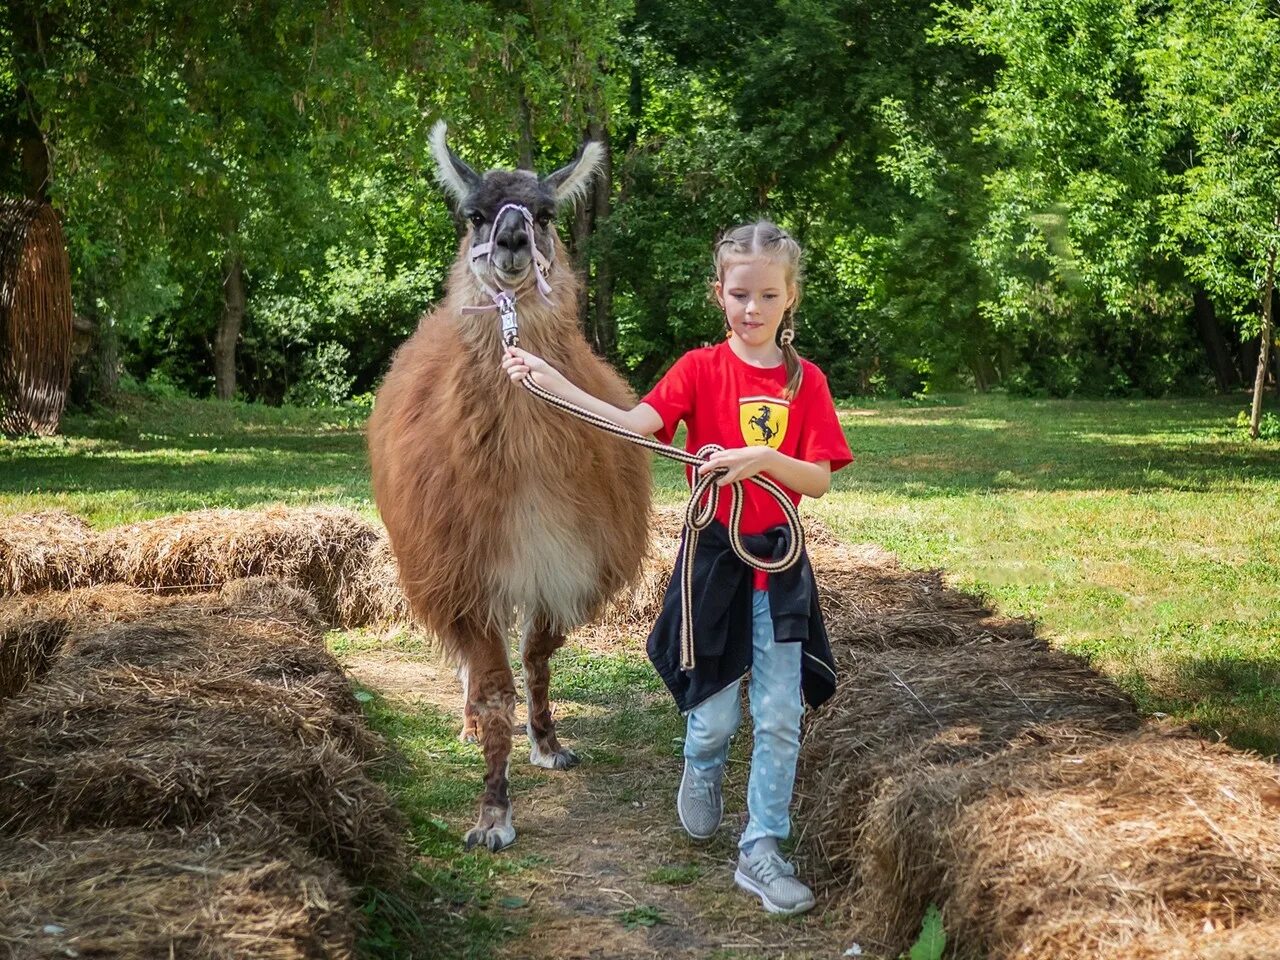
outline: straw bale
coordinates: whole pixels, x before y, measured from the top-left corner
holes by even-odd
[[[368,562],[370,550],[380,537],[375,528],[350,510],[323,507],[295,508],[276,507],[260,511],[206,510],[114,528],[102,534],[104,554],[110,557],[109,579],[144,587],[213,587],[244,577],[272,577],[310,591],[330,622],[340,622],[337,599],[355,570]]]
[[[0,622],[0,701],[20,691],[43,673],[61,645],[71,623],[66,618],[26,618],[9,623]]]
[[[404,865],[403,822],[383,788],[369,779],[363,765],[333,743],[303,746],[246,715],[190,725],[190,738],[151,736],[147,724],[101,725],[97,743],[87,734],[62,739],[17,727],[7,719],[0,723],[0,810],[8,815],[0,830],[11,835],[33,831],[128,827],[193,827],[215,820],[253,825],[276,824],[295,833],[314,854],[337,862],[352,880],[394,875]]]
[[[223,675],[239,673],[266,682],[286,683],[306,679],[314,686],[327,683],[334,709],[359,712],[339,664],[323,649],[324,624],[312,596],[280,582],[258,578],[230,582],[221,591],[193,594],[161,593],[115,584],[13,597],[0,601],[0,697],[13,694],[44,673],[56,655],[75,658],[85,664],[167,665],[171,668]]]
[[[84,520],[64,511],[52,510],[0,518],[0,598],[11,594],[88,585],[98,579],[97,566],[96,536]]]
[[[1083,659],[1051,649],[1041,640],[997,641],[986,637],[953,647],[868,650],[850,647],[836,648],[840,682],[833,699],[808,718],[798,769],[797,792],[802,849],[813,858],[824,883],[854,880],[862,841],[859,831],[877,781],[896,775],[905,764],[956,764],[997,753],[1021,738],[1065,740],[1113,735],[1136,728],[1140,719],[1130,698],[1090,669]]]
[[[278,685],[257,680],[242,666],[203,673],[176,672],[171,666],[147,667],[134,666],[94,667],[66,660],[54,675],[9,702],[0,729],[5,729],[11,748],[39,754],[88,749],[113,742],[167,743],[232,742],[234,730],[250,721],[259,731],[274,733],[279,743],[310,747],[329,745],[365,762],[383,756],[382,742],[367,727],[353,697],[347,710],[334,709],[332,687],[313,678],[280,677]]]
[[[347,960],[356,954],[351,891],[333,867],[310,856],[281,837],[231,828],[184,833],[113,830],[14,840],[0,848],[0,944],[14,960],[45,960],[77,956],[116,960],[166,960],[174,956],[196,960],[322,960]]]
[[[918,765],[884,782],[869,808],[861,832],[860,885],[853,910],[860,928],[896,947],[906,945],[928,901],[940,902],[949,934],[969,956],[1067,960],[1102,957],[1135,960],[1176,957],[1275,958],[1280,949],[1280,823],[1265,800],[1280,787],[1280,771],[1272,764],[1180,732],[1149,729],[1110,741],[1024,742],[1001,754],[958,766]]]
[[[398,580],[398,567],[384,534],[379,531],[377,539],[369,542],[365,547],[352,549],[346,556],[339,574],[333,603],[336,623],[343,627],[373,626],[385,628],[413,625],[414,619]]]

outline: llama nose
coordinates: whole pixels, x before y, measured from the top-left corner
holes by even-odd
[[[521,229],[508,229],[501,231],[495,241],[497,246],[505,249],[512,253],[517,253],[528,246],[528,238],[526,232]]]

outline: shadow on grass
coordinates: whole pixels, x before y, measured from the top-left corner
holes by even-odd
[[[1265,757],[1280,758],[1280,656],[1250,656],[1195,653],[1164,655],[1152,669],[1126,671],[1115,679],[1134,696],[1144,713],[1170,714],[1185,719],[1210,738],[1224,740],[1238,748],[1255,751]]]

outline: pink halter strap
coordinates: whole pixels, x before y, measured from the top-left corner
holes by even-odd
[[[514,291],[504,289],[495,291],[487,282],[478,268],[482,260],[487,273],[491,273],[495,243],[492,236],[488,241],[472,246],[470,253],[470,265],[476,280],[494,302],[488,305],[462,307],[462,312],[471,314],[497,310],[502,320],[502,335],[504,343],[512,345],[518,342],[518,321],[516,313],[516,297]],[[538,292],[544,302],[549,305],[551,288],[547,279],[552,263],[538,249],[534,235],[533,216],[526,206],[513,202],[506,204],[499,209],[493,221],[495,231],[506,211],[513,210],[519,212],[523,220],[535,267],[534,273]]]

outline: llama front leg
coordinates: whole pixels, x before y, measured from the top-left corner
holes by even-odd
[[[525,633],[521,647],[527,697],[528,719],[527,730],[531,745],[530,760],[532,764],[549,769],[567,769],[578,764],[581,760],[572,750],[562,747],[557,738],[549,698],[550,656],[565,643],[565,636],[552,630],[540,617]]]
[[[486,650],[482,658],[473,658],[468,667],[467,697],[471,712],[478,724],[478,731],[486,766],[484,788],[479,801],[479,815],[476,825],[465,835],[466,849],[482,845],[495,852],[513,843],[516,835],[512,822],[512,807],[509,795],[508,769],[515,715],[515,693],[513,676],[506,658],[504,645],[499,642],[485,645],[498,651]]]
[[[457,668],[457,676],[462,686],[463,694],[462,712],[463,716],[462,728],[459,739],[462,743],[477,743],[479,739],[475,714],[468,692],[468,668],[464,665]]]

